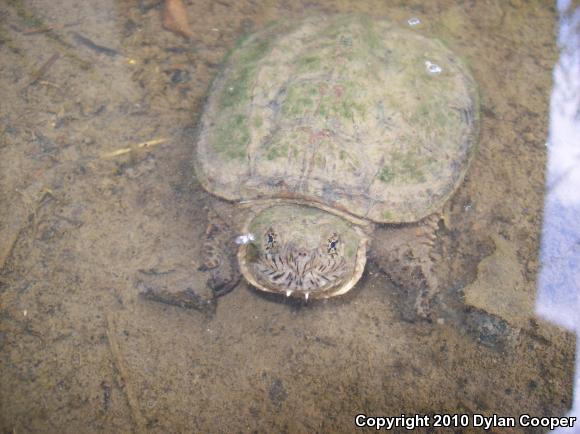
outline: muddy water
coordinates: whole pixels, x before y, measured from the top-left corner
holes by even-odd
[[[534,309],[544,192],[551,73],[558,56],[555,38],[557,13],[551,2],[498,1],[448,2],[323,1],[317,2],[185,1],[194,37],[190,41],[161,29],[159,1],[93,2],[4,0],[0,9],[0,428],[5,432],[352,432],[355,414],[382,415],[453,413],[517,416],[524,413],[540,416],[563,415],[572,405],[574,337],[535,316]],[[197,184],[192,167],[193,131],[207,91],[225,55],[240,36],[276,20],[341,12],[356,12],[388,17],[405,25],[410,17],[422,20],[415,30],[441,39],[467,61],[481,90],[482,126],[479,147],[467,178],[448,206],[438,232],[441,290],[437,295],[431,322],[413,317],[409,292],[393,284],[379,265],[384,243],[376,242],[361,284],[340,300],[300,305],[262,296],[242,282],[229,294],[214,301],[204,273],[198,270],[211,197]],[[139,294],[149,281],[169,291],[191,289],[198,304],[187,309],[147,300]],[[518,427],[509,432],[536,432]]]

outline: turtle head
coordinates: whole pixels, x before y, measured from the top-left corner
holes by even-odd
[[[365,266],[367,238],[363,231],[355,224],[341,217],[320,209],[304,205],[290,204],[277,204],[255,213],[246,224],[246,230],[254,235],[254,242],[241,246],[238,256],[241,271],[246,279],[254,286],[262,290],[305,299],[312,298],[326,298],[345,293],[353,287],[361,276]]]

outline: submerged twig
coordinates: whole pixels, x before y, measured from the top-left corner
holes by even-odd
[[[63,91],[63,88],[54,83],[51,82],[46,80],[38,80],[39,85],[43,85],[55,88],[61,91]]]
[[[57,24],[40,26],[22,30],[22,34],[27,35],[49,32],[55,30],[61,30],[65,28],[65,27],[69,27],[78,24],[76,21],[75,23],[65,24]]]
[[[25,88],[30,86],[37,82],[40,78],[44,76],[50,67],[57,61],[60,56],[60,54],[59,53],[55,53],[34,73],[32,74],[32,78],[25,87]]]
[[[145,418],[141,412],[138,398],[129,379],[129,370],[122,355],[119,343],[117,339],[116,331],[116,327],[113,314],[108,314],[106,320],[106,333],[114,365],[120,378],[120,381],[126,395],[133,420],[137,428],[137,433],[145,433],[147,424]]]
[[[74,37],[76,41],[84,45],[90,49],[99,53],[112,57],[119,55],[121,54],[114,49],[97,44],[88,38],[79,34],[75,32]]]
[[[152,147],[165,142],[169,139],[165,138],[160,138],[162,139],[157,139],[136,144],[129,147],[120,149],[110,152],[106,153],[101,156],[104,158],[110,158],[115,157],[129,153],[134,150]]]

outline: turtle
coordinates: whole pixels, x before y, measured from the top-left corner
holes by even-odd
[[[301,300],[324,299],[348,293],[362,277],[375,231],[383,231],[381,248],[388,250],[393,239],[394,263],[401,263],[400,239],[411,249],[403,254],[418,267],[420,292],[416,310],[424,312],[437,284],[423,245],[431,246],[441,210],[463,180],[475,152],[479,129],[479,99],[476,83],[466,63],[440,41],[391,20],[360,15],[315,16],[292,22],[277,22],[241,39],[228,55],[221,70],[212,83],[196,129],[194,167],[197,180],[217,201],[234,207],[226,218],[240,235],[241,244],[223,243],[223,257],[235,257],[244,280],[259,290]],[[415,248],[412,236],[420,229]],[[219,267],[214,257],[209,268]]]

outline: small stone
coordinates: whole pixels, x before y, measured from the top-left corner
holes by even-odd
[[[175,84],[180,84],[189,81],[191,78],[190,74],[187,70],[179,69],[175,69],[170,72],[170,78],[172,83]]]
[[[531,132],[527,132],[523,134],[523,137],[526,142],[534,142],[536,141],[536,137],[534,133]]]

